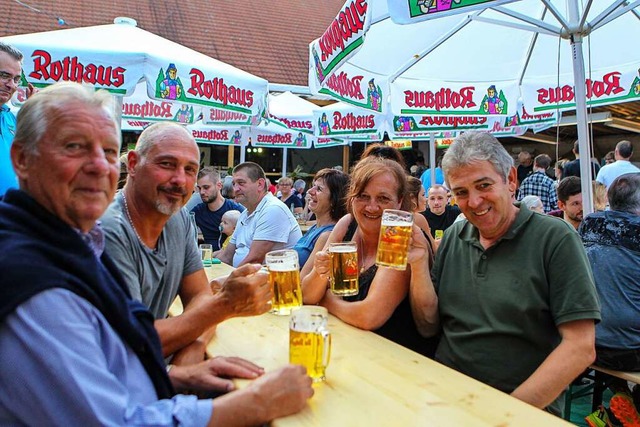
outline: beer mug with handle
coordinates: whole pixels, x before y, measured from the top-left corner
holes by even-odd
[[[338,296],[350,296],[358,294],[358,264],[357,247],[355,242],[339,242],[337,243],[330,243],[328,250],[331,260],[330,281],[330,285],[332,293]]]
[[[273,295],[271,312],[275,314],[284,315],[289,315],[292,308],[302,306],[302,295],[300,281],[298,253],[294,250],[287,249],[268,252],[265,257],[266,264],[269,274],[269,282]]]
[[[407,258],[413,223],[413,216],[411,213],[399,210],[386,209],[383,212],[376,259],[376,265],[381,266],[388,267],[404,271],[407,265]]]
[[[318,306],[302,306],[292,310],[290,320],[290,336],[289,359],[290,363],[294,364],[303,365],[307,370],[307,374],[312,378],[314,382],[320,382],[326,380],[326,369],[329,363],[331,350],[331,335],[328,329],[328,312],[326,308]]]

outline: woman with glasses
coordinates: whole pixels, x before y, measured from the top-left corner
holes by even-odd
[[[385,209],[398,209],[410,211],[410,200],[407,194],[407,182],[405,172],[397,162],[373,156],[361,160],[352,171],[350,188],[347,197],[348,214],[337,223],[329,237],[325,250],[330,242],[355,241],[358,255],[359,293],[354,296],[341,298],[332,294],[328,287],[328,281],[330,265],[328,252],[322,250],[316,254],[312,271],[302,281],[304,304],[320,304],[345,322],[362,329],[373,331],[397,343],[428,356],[433,356],[434,342],[418,335],[412,316],[408,293],[411,276],[411,268],[401,271],[385,267],[379,267],[375,264],[382,214]],[[426,240],[420,231],[414,232],[413,239],[426,247]],[[428,257],[423,257],[426,265]]]

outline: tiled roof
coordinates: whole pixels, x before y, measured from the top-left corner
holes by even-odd
[[[245,2],[226,0],[186,0],[182,1],[118,0],[63,0],[59,1],[29,0],[3,0],[3,12],[0,16],[0,36],[12,35],[113,23],[114,17],[123,16],[135,19],[141,28],[167,38],[266,79],[270,82],[306,86],[308,69],[308,43],[320,36],[344,4],[344,0],[272,0],[265,2]],[[65,25],[59,25],[58,18],[65,20]]]

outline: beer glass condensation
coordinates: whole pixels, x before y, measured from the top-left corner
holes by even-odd
[[[376,265],[393,268],[402,271],[406,270],[407,262],[407,257],[410,239],[412,233],[413,219],[413,214],[405,211],[388,209],[383,211],[382,220],[378,244],[376,259]]]
[[[330,243],[328,249],[331,261],[331,266],[330,285],[332,293],[338,296],[350,296],[358,294],[358,264],[357,247],[355,242],[341,242],[339,243]]]
[[[267,268],[269,272],[269,284],[273,293],[272,306],[271,312],[280,315],[289,315],[292,308],[298,307],[302,305],[302,295],[300,281],[298,253],[294,250],[276,250],[266,254],[265,259]]]
[[[328,330],[328,313],[326,308],[318,306],[302,306],[292,310],[290,319],[289,338],[289,360],[291,364],[296,364],[304,366],[307,370],[307,374],[316,382],[324,381],[326,378],[326,369],[329,363],[331,348],[331,336]]]

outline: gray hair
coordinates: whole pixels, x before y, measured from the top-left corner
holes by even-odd
[[[23,54],[17,49],[12,46],[7,44],[3,42],[0,42],[0,51],[6,53],[19,62],[22,63],[23,58]]]
[[[165,133],[168,129],[172,129],[184,133],[185,137],[193,141],[193,145],[197,145],[195,140],[191,133],[183,126],[173,122],[159,122],[153,124],[145,129],[140,135],[136,144],[135,151],[142,157],[146,157],[152,147],[164,138],[173,138],[173,135],[165,135]]]
[[[523,197],[521,201],[521,203],[525,205],[528,209],[532,210],[535,208],[543,208],[543,204],[541,200],[538,196],[534,195],[528,195],[524,197]]]
[[[505,182],[507,182],[510,170],[514,165],[514,160],[494,136],[485,132],[467,132],[457,137],[445,154],[442,161],[442,168],[446,177],[451,170],[478,162],[487,161],[491,163],[498,174],[502,176]]]
[[[297,179],[293,184],[294,189],[298,190],[299,192],[301,189],[303,192],[306,186],[306,182],[305,181],[301,179]]]
[[[13,143],[21,145],[25,152],[32,155],[38,155],[38,146],[49,129],[52,121],[57,115],[64,115],[69,103],[78,102],[90,107],[103,108],[109,115],[117,128],[114,113],[114,104],[112,96],[107,91],[95,91],[92,87],[72,82],[61,82],[47,87],[28,99],[23,105],[17,115],[17,128]],[[117,135],[120,141],[120,134]]]
[[[632,173],[624,174],[615,179],[610,186],[607,193],[609,204],[611,210],[632,213],[640,216],[640,173]]]

